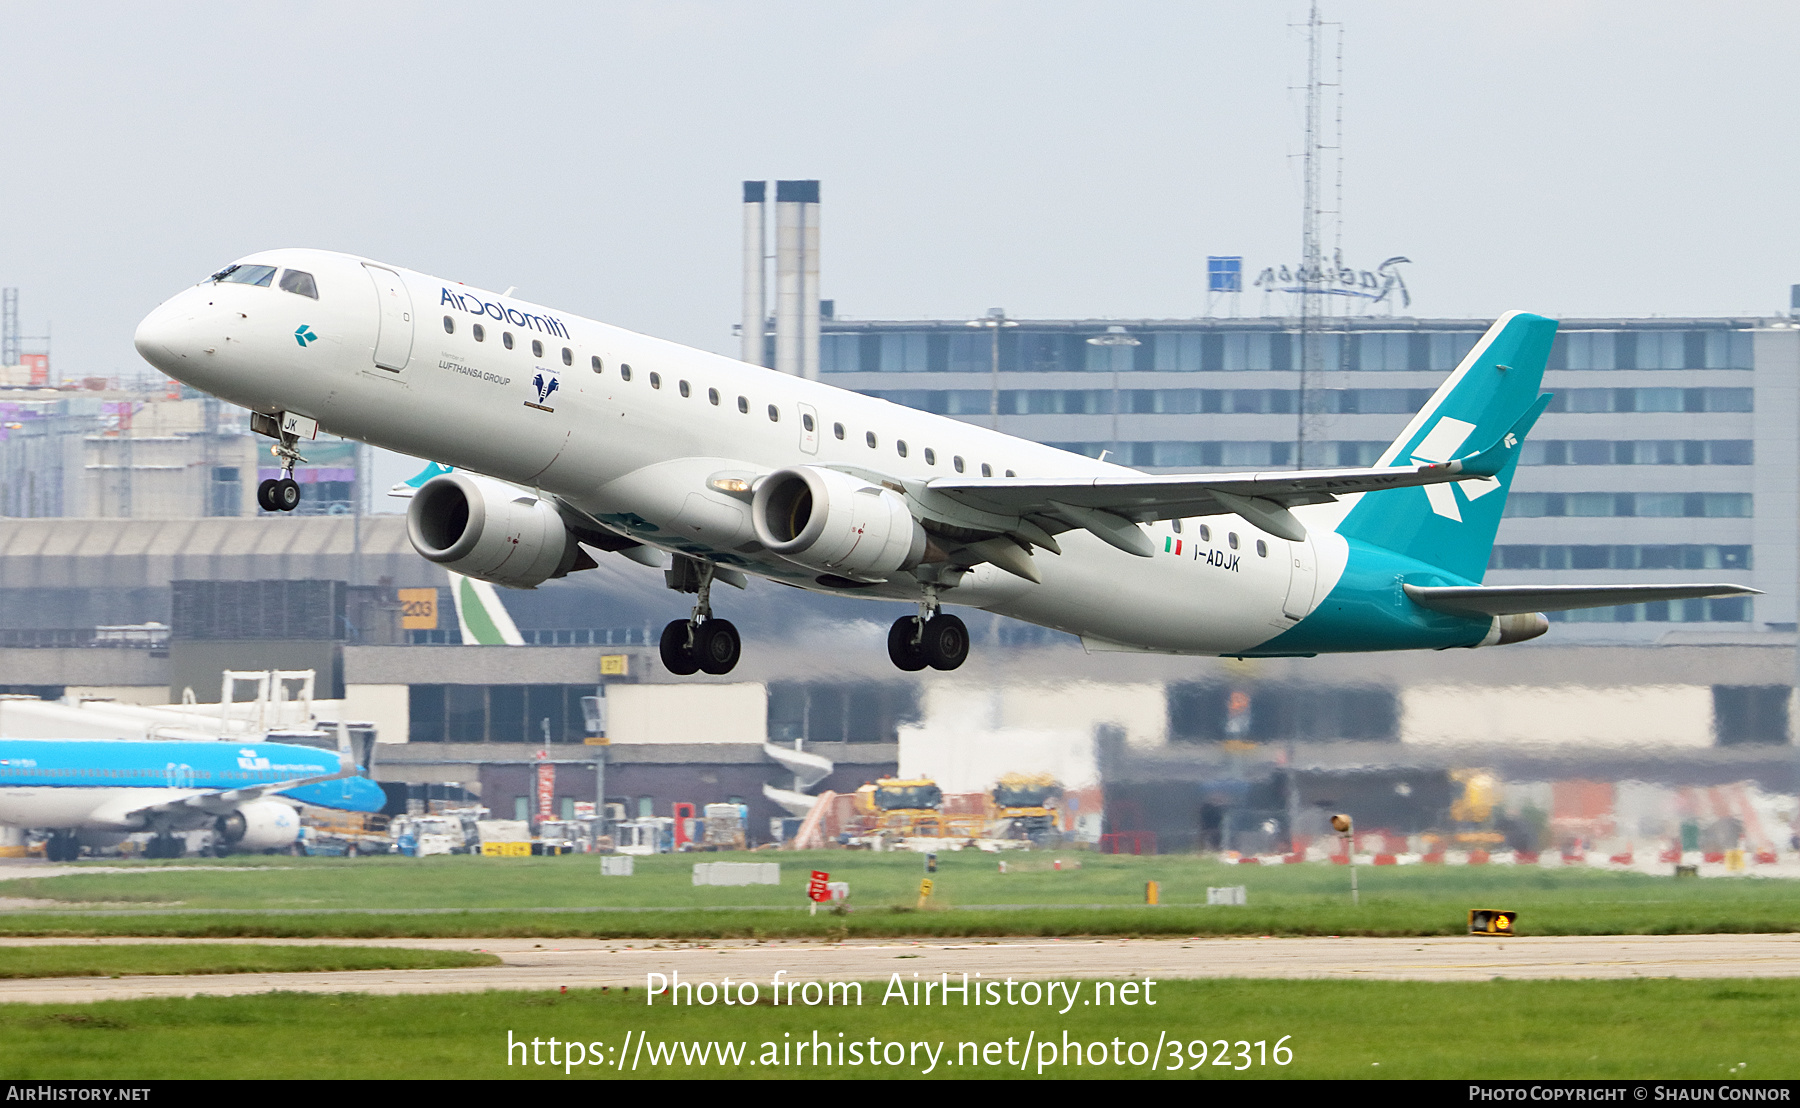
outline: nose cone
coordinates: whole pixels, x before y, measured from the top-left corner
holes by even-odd
[[[178,303],[178,298],[162,304],[140,322],[134,335],[134,347],[146,361],[171,376],[182,376],[178,371],[182,364],[194,351],[188,349],[192,328],[192,311]]]

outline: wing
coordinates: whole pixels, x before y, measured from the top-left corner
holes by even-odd
[[[356,765],[347,757],[343,757],[337,773],[288,780],[225,790],[195,791],[178,799],[130,808],[123,813],[126,817],[200,813],[224,815],[244,803],[300,786],[345,778],[356,773]]]
[[[1295,506],[1332,502],[1344,495],[1467,480],[1492,480],[1516,455],[1525,435],[1551,399],[1545,394],[1498,441],[1474,454],[1445,462],[1412,466],[1216,474],[1128,475],[1074,479],[992,478],[938,478],[924,488],[990,516],[1016,516],[1047,530],[1085,529],[1122,550],[1148,557],[1152,546],[1135,524],[1166,519],[1235,514],[1270,533],[1296,542],[1306,539],[1305,527],[1287,510]]]
[[[1422,607],[1455,614],[1489,616],[1582,609],[1646,602],[1711,597],[1760,595],[1760,590],[1733,584],[1598,585],[1425,587],[1403,584],[1404,592]]]

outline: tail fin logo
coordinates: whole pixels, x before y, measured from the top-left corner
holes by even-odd
[[[1417,465],[1442,463],[1454,458],[1475,428],[1475,424],[1444,416],[1420,441],[1412,453],[1412,462]],[[1457,498],[1458,489],[1471,502],[1501,487],[1495,478],[1480,478],[1459,482],[1427,485],[1423,488],[1433,513],[1459,523],[1463,520]],[[1510,448],[1517,445],[1517,438],[1510,431],[1506,437],[1506,445]]]

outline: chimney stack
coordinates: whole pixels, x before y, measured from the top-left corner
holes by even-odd
[[[743,242],[743,293],[740,360],[766,367],[765,338],[767,315],[765,282],[766,262],[766,181],[744,181]]]
[[[812,379],[819,377],[819,184],[818,180],[776,181],[776,370]]]

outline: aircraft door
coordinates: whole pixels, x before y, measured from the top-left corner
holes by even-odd
[[[396,372],[405,368],[408,363],[413,343],[413,311],[409,292],[398,274],[390,270],[365,263],[365,267],[373,281],[380,308],[378,337],[373,360],[378,367]]]
[[[800,415],[801,432],[800,437],[800,449],[807,454],[817,454],[819,443],[819,423],[816,410],[809,404],[797,404]]]
[[[1311,609],[1317,573],[1317,563],[1310,535],[1305,541],[1285,543],[1291,565],[1290,579],[1282,607],[1283,613],[1289,619],[1298,620],[1304,617]]]

